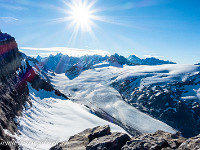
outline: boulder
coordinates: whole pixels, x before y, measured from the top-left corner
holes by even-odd
[[[170,146],[170,148],[175,149],[179,147],[186,139],[181,136],[179,132],[175,133],[177,134],[173,134],[166,132],[162,131],[158,131],[154,133],[153,136],[158,138],[162,138],[166,140]]]
[[[106,150],[120,150],[125,143],[130,140],[130,138],[127,134],[116,132],[113,133],[109,135],[97,138],[92,141],[87,145],[86,150],[103,150],[101,149]]]
[[[181,137],[177,132],[177,134],[173,134],[162,131],[158,131],[153,134],[147,134],[139,136],[134,137],[123,146],[122,150],[130,150],[128,149],[135,150],[157,150],[177,149],[181,144],[181,143],[185,141],[185,138]]]

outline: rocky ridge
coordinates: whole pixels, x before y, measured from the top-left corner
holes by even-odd
[[[19,116],[25,107],[25,102],[28,102],[31,107],[31,102],[29,96],[29,90],[26,82],[30,82],[33,88],[37,89],[35,90],[43,89],[47,91],[54,91],[56,95],[65,97],[67,100],[67,97],[58,90],[54,89],[50,83],[42,77],[40,70],[37,67],[30,59],[30,58],[24,55],[23,53],[19,52],[17,44],[14,37],[13,37],[8,34],[0,32],[0,117],[1,115],[0,122],[0,149],[7,150],[14,149],[18,149],[18,144],[16,143],[16,139],[11,136],[15,134],[20,134],[18,130],[18,123],[14,121],[16,116]]]
[[[24,105],[25,101],[29,101],[28,93],[28,89],[26,85],[25,84],[21,82],[19,75],[17,74],[17,70],[19,69],[21,65],[22,57],[19,51],[18,52],[17,44],[14,38],[7,34],[2,34],[4,33],[0,32],[0,73],[1,71],[0,78],[0,114],[1,118],[0,119],[0,149],[16,149],[17,145],[15,144],[11,145],[7,145],[3,142],[8,141],[15,141],[15,139],[9,136],[5,133],[5,129],[6,131],[7,129],[11,134],[18,133],[17,125],[13,120],[15,116],[15,115],[19,115],[23,108],[23,103]]]
[[[200,135],[197,136],[192,138],[186,139],[181,136],[179,132],[175,134],[169,133],[162,131],[158,131],[153,134],[146,134],[135,136],[131,138],[127,134],[118,132],[115,132],[111,133],[110,131],[110,127],[108,126],[98,126],[98,127],[87,129],[82,132],[70,137],[68,141],[58,143],[57,145],[49,149],[52,150],[66,150],[64,149],[71,150],[192,150],[198,150],[200,147]]]
[[[130,55],[128,58],[129,61],[134,64],[141,65],[156,65],[171,64],[176,64],[174,62],[161,60],[158,59],[153,57],[149,58],[141,59],[138,57],[134,55]]]

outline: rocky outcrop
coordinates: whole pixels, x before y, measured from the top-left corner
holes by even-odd
[[[165,148],[166,149],[177,149],[185,140],[186,139],[180,136],[181,135],[175,134],[167,133],[163,131],[157,131],[156,133],[152,134],[147,134],[139,136],[134,137],[123,146],[122,150],[130,150],[128,149],[135,150],[141,150],[139,149],[146,150],[160,150]]]
[[[87,129],[82,132],[70,137],[71,138],[67,141],[59,143],[55,146],[50,149],[50,150],[67,149],[72,150],[85,149],[86,147],[93,139],[107,135],[111,134],[110,133],[110,127],[108,126],[99,126],[91,129]]]
[[[87,129],[82,132],[75,135],[69,138],[69,140],[64,142],[59,143],[55,146],[50,149],[51,150],[65,150],[63,149],[72,150],[93,150],[102,149],[111,150],[113,149],[118,150],[131,138],[126,134],[117,132],[113,133],[110,132],[110,128],[107,124],[106,126],[99,126],[91,129]]]
[[[191,138],[190,138],[182,143],[179,147],[178,150],[199,150],[200,148],[200,133],[198,136]]]
[[[112,133],[112,134],[97,138],[92,141],[87,145],[86,150],[95,150],[99,149],[112,150],[120,150],[125,143],[130,140],[130,138],[127,134],[116,132]]]
[[[66,70],[65,75],[71,80],[72,80],[77,77],[84,71],[90,69],[92,66],[92,64],[88,63],[90,64],[84,63],[86,62],[81,62],[81,63],[74,65],[70,68],[71,69]]]
[[[38,68],[38,61],[33,58],[27,57],[26,55],[26,57],[23,61],[23,65],[20,66],[20,70],[19,75],[21,82],[21,84],[25,84],[25,86],[27,82],[31,83],[31,86],[38,91],[41,89],[47,91],[54,91],[54,92],[57,96],[61,96],[67,99],[69,98],[63,94],[58,90],[53,87],[50,82],[50,80],[46,73],[42,72],[47,70]],[[29,65],[32,64],[33,66]]]
[[[109,126],[105,126],[101,127],[99,126],[92,129],[87,129],[82,132],[75,135],[71,137],[68,141],[62,142],[51,148],[50,150],[66,150],[64,149],[71,150],[196,150],[200,149],[200,135],[193,138],[191,138],[187,140],[181,136],[179,132],[175,134],[169,133],[162,131],[158,131],[153,134],[145,134],[137,136],[130,138],[127,134],[118,132],[110,133],[110,128]]]

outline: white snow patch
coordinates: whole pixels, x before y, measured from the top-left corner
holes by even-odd
[[[190,100],[199,99],[195,96],[187,96],[185,97],[181,97],[181,99],[186,100]]]
[[[21,62],[22,70],[24,74],[26,71],[27,66],[26,63],[25,59],[24,58]]]
[[[69,100],[61,100],[61,97],[56,96],[53,92],[47,92],[43,90],[37,91],[33,89],[30,85],[28,85],[31,99],[32,101],[32,107],[27,110],[23,111],[23,115],[17,118],[17,120],[20,124],[19,128],[21,135],[16,137],[18,142],[23,146],[23,149],[40,150],[44,150],[48,149],[52,146],[56,145],[59,142],[63,141],[67,141],[69,137],[86,129],[101,125],[111,125],[111,131],[117,131],[127,133],[123,129],[118,126],[106,121],[99,118],[91,113],[90,110],[85,107],[75,103]]]

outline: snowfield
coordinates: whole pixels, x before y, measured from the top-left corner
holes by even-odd
[[[69,100],[65,100],[58,96],[57,96],[52,92],[47,92],[43,90],[38,91],[34,90],[29,84],[30,95],[32,102],[32,108],[26,103],[26,108],[23,112],[22,116],[15,119],[20,124],[19,128],[21,135],[16,137],[19,144],[20,143],[24,150],[28,149],[33,150],[44,150],[48,149],[52,146],[56,145],[59,142],[63,141],[67,141],[69,137],[86,129],[101,125],[110,125],[112,131],[126,132],[120,127],[116,125],[101,119],[93,114],[92,114],[90,110],[85,107],[75,103]]]
[[[129,77],[134,76],[141,79],[134,83],[138,85],[141,89],[145,86],[155,83],[159,83],[159,84],[171,82],[175,80],[184,80],[191,75],[195,74],[197,72],[198,66],[190,65],[176,65],[172,64],[168,65],[150,66],[141,65],[139,66],[127,66],[121,67],[110,66],[107,62],[102,64],[98,64],[94,66],[94,69],[90,69],[81,73],[76,79],[70,80],[63,74],[56,74],[56,76],[52,78],[52,83],[61,91],[66,94],[70,94],[71,97],[75,102],[86,105],[95,110],[101,109],[113,117],[127,125],[143,133],[152,133],[158,130],[162,130],[173,133],[176,131],[166,124],[151,117],[139,111],[125,102],[123,100],[119,92],[109,85],[114,81],[119,80],[125,79]]]

